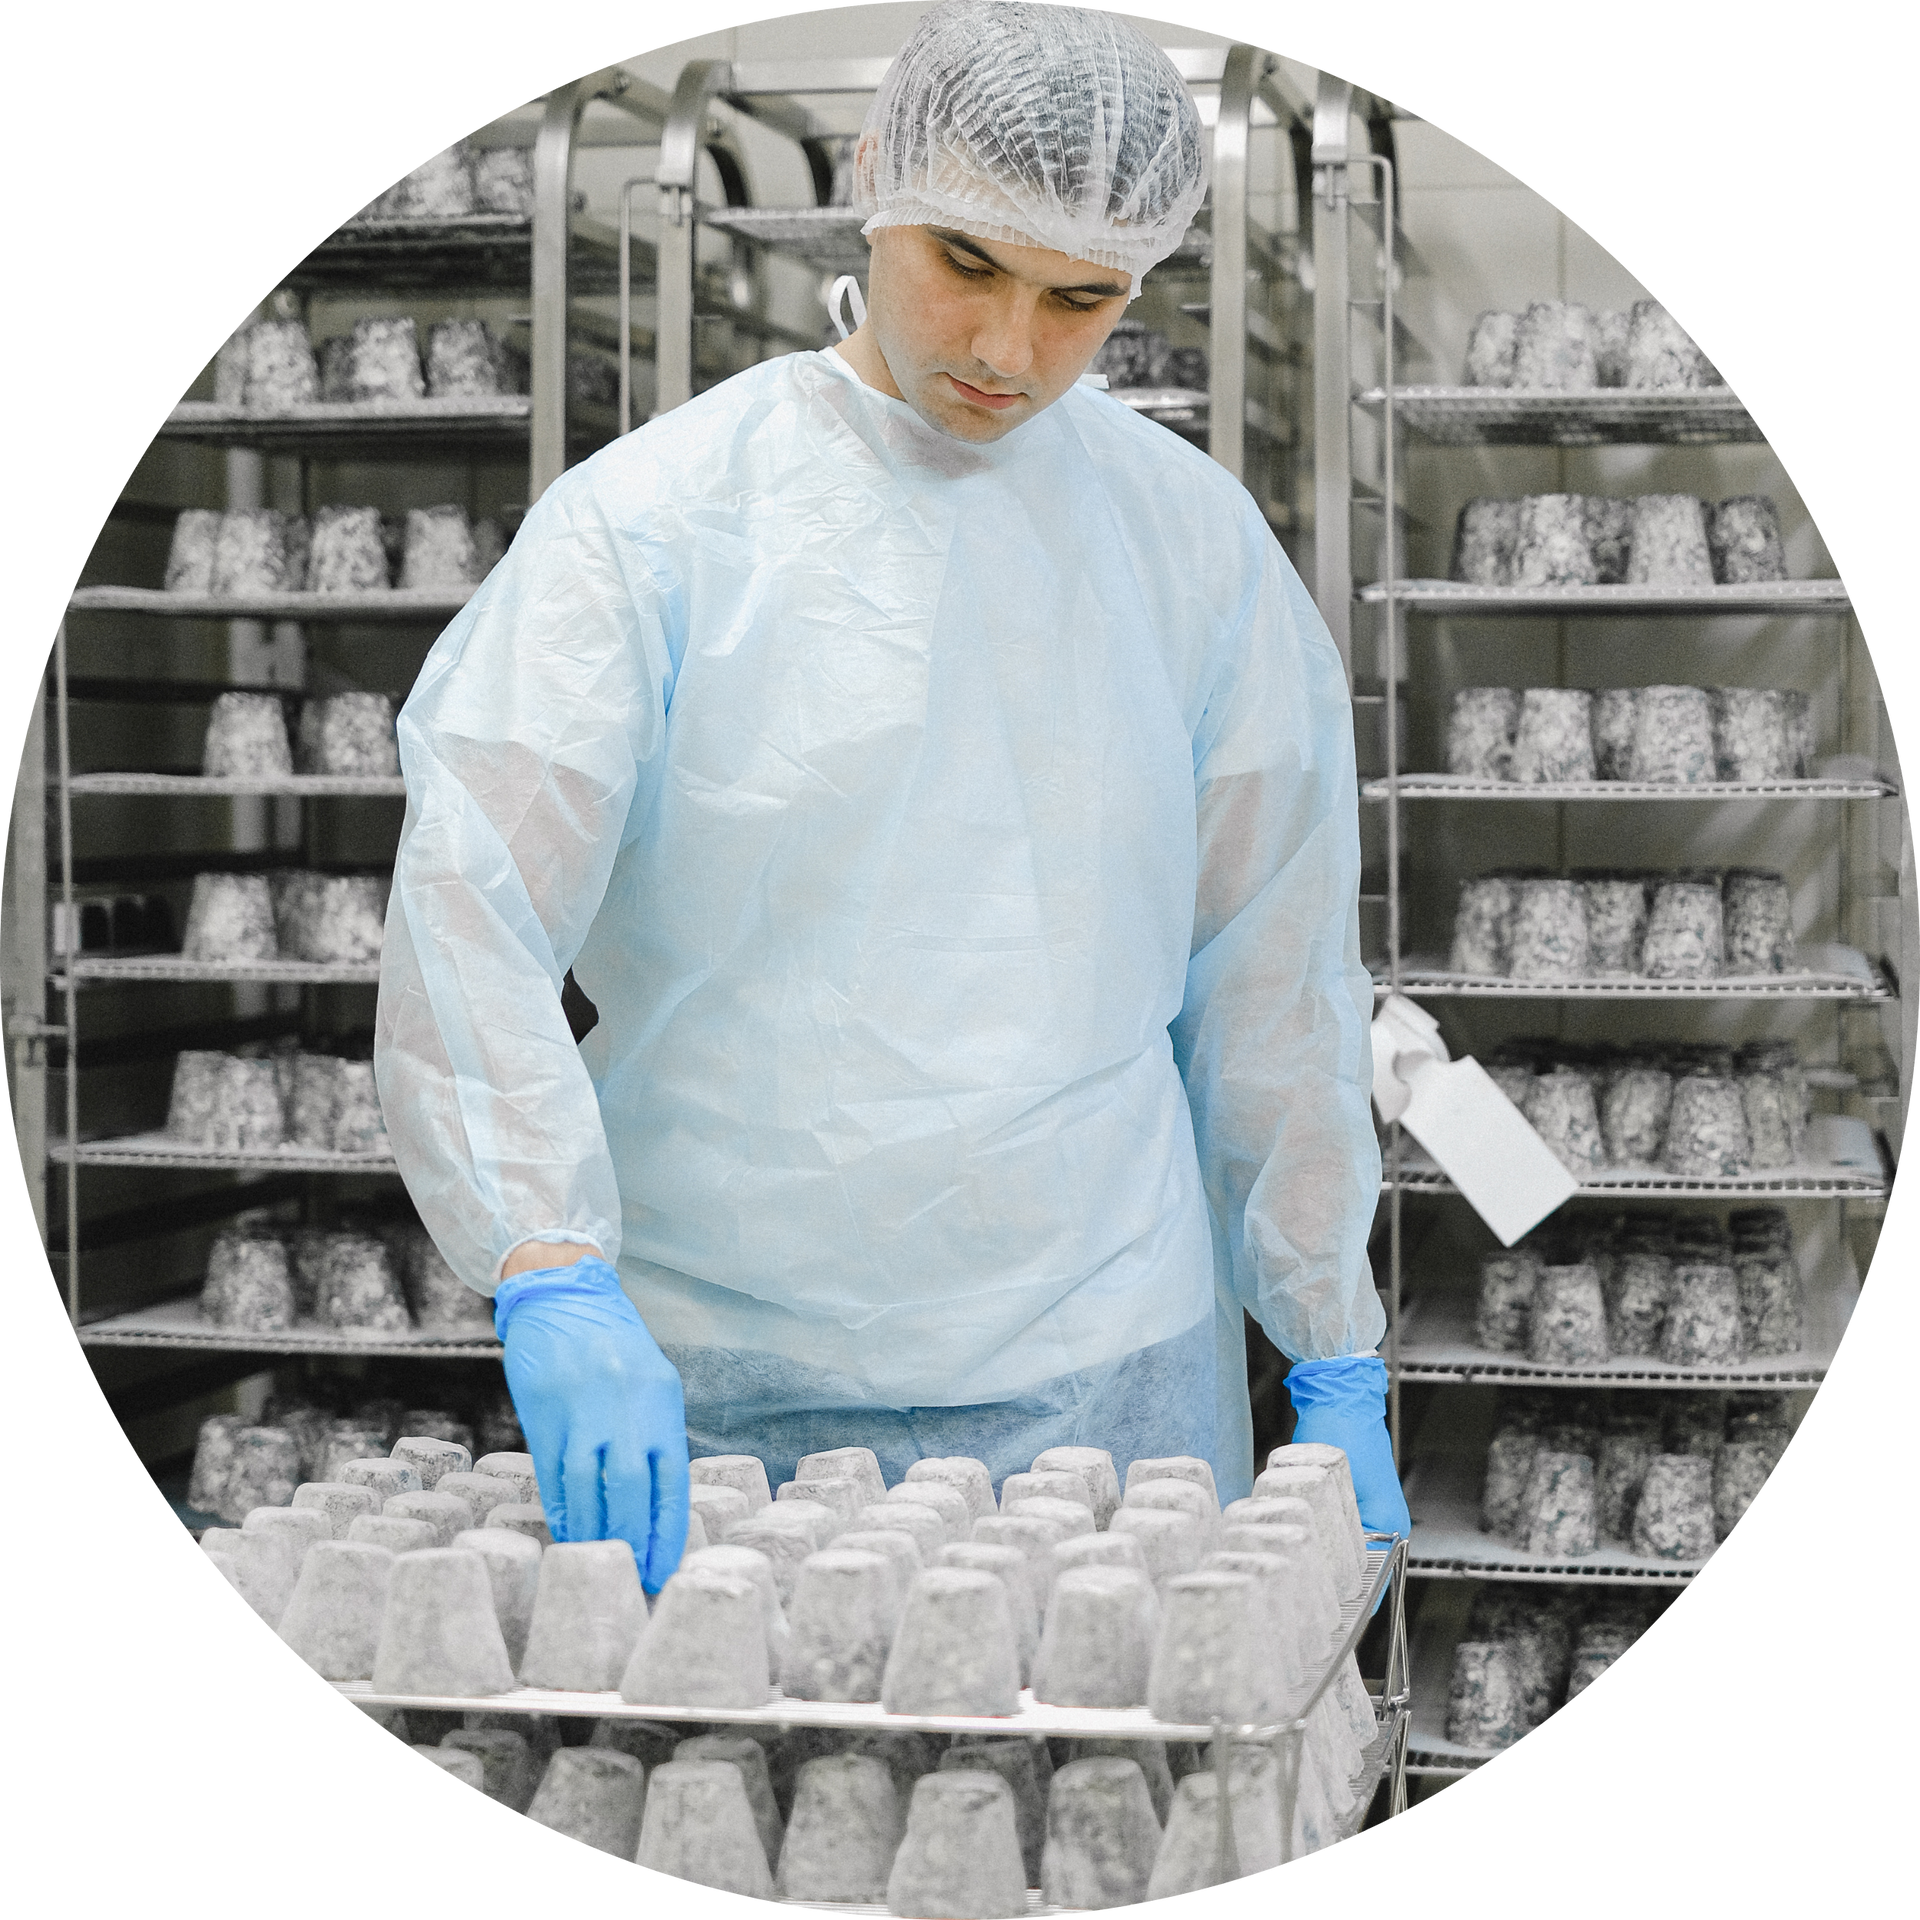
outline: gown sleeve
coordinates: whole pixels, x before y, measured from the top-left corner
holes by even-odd
[[[601,903],[644,782],[660,762],[671,660],[664,633],[670,599],[646,563],[646,545],[615,526],[593,467],[566,475],[531,511],[507,555],[434,645],[397,724],[407,799],[386,925],[375,1032],[375,1074],[399,1170],[432,1237],[462,1280],[491,1296],[508,1253],[528,1240],[586,1242],[612,1261],[620,1247],[620,1199],[594,1088],[561,1006],[561,986]]]
[[[1171,1032],[1188,1093],[1205,1190],[1230,1254],[1232,1292],[1280,1350],[1296,1361],[1367,1352],[1385,1329],[1366,1250],[1379,1193],[1380,1155],[1369,1109],[1372,984],[1358,951],[1358,798],[1350,705],[1341,661],[1316,608],[1275,542],[1261,525],[1246,593],[1194,740],[1198,844],[1197,908],[1183,1006]]]

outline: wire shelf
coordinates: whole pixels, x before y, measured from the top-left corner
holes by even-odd
[[[1419,1463],[1408,1477],[1407,1493],[1414,1520],[1407,1567],[1410,1575],[1438,1579],[1496,1579],[1564,1585],[1620,1585],[1656,1588],[1684,1585],[1707,1562],[1654,1559],[1637,1555],[1621,1543],[1607,1542],[1588,1555],[1567,1559],[1534,1555],[1483,1532],[1479,1525],[1479,1481],[1483,1463],[1452,1459]]]
[[[1844,1116],[1816,1115],[1809,1130],[1807,1164],[1723,1177],[1683,1176],[1648,1167],[1610,1169],[1580,1178],[1578,1193],[1611,1197],[1686,1195],[1718,1199],[1839,1198],[1884,1199],[1888,1191],[1887,1171],[1874,1137],[1864,1123]],[[1458,1192],[1425,1150],[1409,1138],[1402,1143],[1400,1191],[1451,1194]],[[1383,1170],[1381,1193],[1390,1193],[1393,1184]]]
[[[801,259],[823,274],[852,274],[865,279],[871,252],[861,230],[865,217],[851,207],[736,207],[706,209],[700,214],[703,225]]]
[[[801,259],[823,274],[852,274],[865,279],[871,254],[861,230],[866,216],[852,207],[755,207],[701,208],[700,224]],[[1211,236],[1198,226],[1190,228],[1169,260],[1185,264],[1205,264],[1211,260]]]
[[[1135,411],[1167,425],[1205,427],[1210,420],[1210,395],[1198,389],[1137,387],[1133,388],[1109,387],[1109,397]]]
[[[215,776],[128,772],[101,772],[74,776],[68,786],[75,795],[104,796],[147,796],[185,799],[254,796],[325,798],[405,798],[405,784],[402,776],[301,775],[261,776]]]
[[[1338,1825],[1334,1843],[1353,1837],[1365,1824],[1376,1791],[1393,1766],[1409,1715],[1407,1706],[1395,1704],[1387,1707],[1374,1739],[1364,1751],[1352,1778],[1355,1800],[1348,1814]]]
[[[423,1358],[498,1359],[503,1351],[500,1342],[489,1333],[469,1333],[417,1328],[395,1333],[334,1329],[306,1322],[284,1333],[256,1333],[211,1326],[200,1317],[196,1298],[186,1298],[114,1315],[80,1325],[75,1333],[84,1346],[258,1353],[280,1355],[404,1355]]]
[[[264,1172],[355,1173],[391,1173],[397,1170],[392,1151],[338,1152],[293,1145],[270,1149],[226,1150],[187,1145],[160,1132],[83,1142],[76,1148],[63,1141],[49,1142],[48,1159],[56,1163],[101,1167],[140,1167]]]
[[[1754,782],[1713,781],[1687,784],[1626,781],[1526,783],[1433,773],[1401,774],[1398,793],[1402,800],[1452,800],[1537,802],[1600,801],[1721,801],[1792,799],[1863,800],[1897,797],[1899,788],[1881,775],[1866,779],[1807,778]],[[1382,777],[1362,782],[1361,797],[1372,802],[1390,799],[1390,783]]]
[[[1808,948],[1805,970],[1785,974],[1723,975],[1708,979],[1670,980],[1631,976],[1530,979],[1462,974],[1449,969],[1437,957],[1414,955],[1402,960],[1399,991],[1413,997],[1618,1000],[1840,1000],[1861,1003],[1885,1002],[1895,998],[1887,978],[1854,949]],[[1385,992],[1386,962],[1373,964],[1377,995]]]
[[[1826,1376],[1858,1295],[1859,1281],[1843,1242],[1833,1264],[1804,1285],[1806,1311],[1804,1344],[1797,1352],[1710,1366],[1679,1365],[1644,1355],[1573,1366],[1536,1363],[1522,1353],[1496,1352],[1479,1347],[1474,1335],[1475,1303],[1472,1281],[1463,1278],[1403,1300],[1400,1320],[1398,1377],[1404,1381],[1581,1388],[1796,1390],[1817,1386]]]
[[[321,623],[443,622],[461,609],[471,596],[472,588],[456,593],[407,589],[355,593],[311,592],[215,595],[107,585],[78,589],[68,600],[69,611],[137,613],[175,618],[228,620],[259,619]]]
[[[379,962],[333,963],[282,960],[243,962],[193,962],[178,954],[145,956],[82,958],[71,965],[71,976],[78,982],[162,981],[184,983],[249,983],[295,985],[378,985]],[[49,975],[55,985],[62,986],[67,975],[57,968]]]
[[[1427,579],[1408,579],[1397,583],[1394,599],[1404,610],[1435,614],[1518,615],[1637,614],[1846,614],[1851,602],[1842,581],[1814,580],[1682,586],[1636,585],[1574,585],[1554,587],[1482,586]],[[1358,588],[1357,599],[1364,604],[1382,604],[1388,596],[1384,585],[1376,583]]]
[[[271,452],[340,452],[415,454],[445,446],[469,452],[486,447],[515,452],[524,449],[530,429],[532,403],[529,396],[505,395],[345,403],[313,403],[270,413],[204,401],[179,403],[161,426],[161,437],[218,446],[248,446]]]
[[[356,219],[342,226],[291,271],[285,284],[300,290],[450,291],[483,288],[509,290],[525,295],[531,283],[533,222],[529,216],[483,214],[435,219]],[[610,293],[618,288],[618,232],[598,220],[576,213],[570,222],[568,280],[574,293]],[[651,240],[636,234],[631,242],[635,287],[652,285],[657,273],[656,250]]]
[[[1558,391],[1431,386],[1398,386],[1392,391],[1396,420],[1430,443],[1451,446],[1506,445],[1675,444],[1760,443],[1764,438],[1737,396],[1725,387],[1680,390],[1609,388]],[[1376,386],[1357,395],[1359,404],[1378,414],[1385,408],[1386,390]]]

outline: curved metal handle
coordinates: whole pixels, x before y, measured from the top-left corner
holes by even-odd
[[[732,63],[718,60],[689,61],[675,86],[669,116],[662,135],[655,179],[662,189],[680,188],[692,192],[701,146],[701,132],[712,96],[727,91],[732,85]]]
[[[568,276],[572,205],[571,171],[580,118],[590,99],[623,95],[633,83],[621,69],[611,66],[555,90],[547,96],[534,147],[534,214],[532,252],[531,408],[528,501],[530,506],[567,467],[567,429],[569,302]]]
[[[1248,275],[1248,168],[1252,104],[1267,56],[1249,45],[1234,45],[1224,59],[1213,139],[1210,191],[1212,205],[1211,322],[1209,377],[1208,450],[1212,458],[1240,480],[1246,479],[1245,438]]]

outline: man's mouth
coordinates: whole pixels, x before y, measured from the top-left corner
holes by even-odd
[[[947,376],[963,400],[998,411],[1006,409],[1027,396],[1019,392],[1005,393],[993,393],[975,387],[948,372]]]

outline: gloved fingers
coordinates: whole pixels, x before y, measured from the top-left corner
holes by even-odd
[[[1351,1418],[1317,1408],[1302,1414],[1296,1424],[1294,1439],[1332,1445],[1345,1452],[1362,1526],[1372,1532],[1410,1535],[1411,1520],[1393,1457],[1383,1413]]]
[[[638,1571],[649,1591],[655,1591],[660,1583],[649,1578],[654,1498],[652,1461],[649,1450],[638,1436],[623,1436],[612,1441],[605,1450],[603,1464],[605,1537],[622,1539],[631,1547]]]
[[[511,1364],[508,1369],[508,1383],[533,1465],[542,1506],[550,1532],[557,1541],[567,1539],[562,1463],[567,1431],[564,1414],[552,1415],[534,1392],[519,1392]]]
[[[603,1485],[603,1448],[587,1433],[576,1427],[570,1432],[561,1464],[565,1534],[555,1529],[555,1538],[570,1542],[595,1541],[606,1537],[606,1503]]]
[[[660,1447],[652,1452],[652,1542],[643,1575],[643,1584],[649,1592],[657,1592],[678,1566],[686,1543],[690,1505],[690,1474],[685,1438],[680,1434],[677,1446]]]

